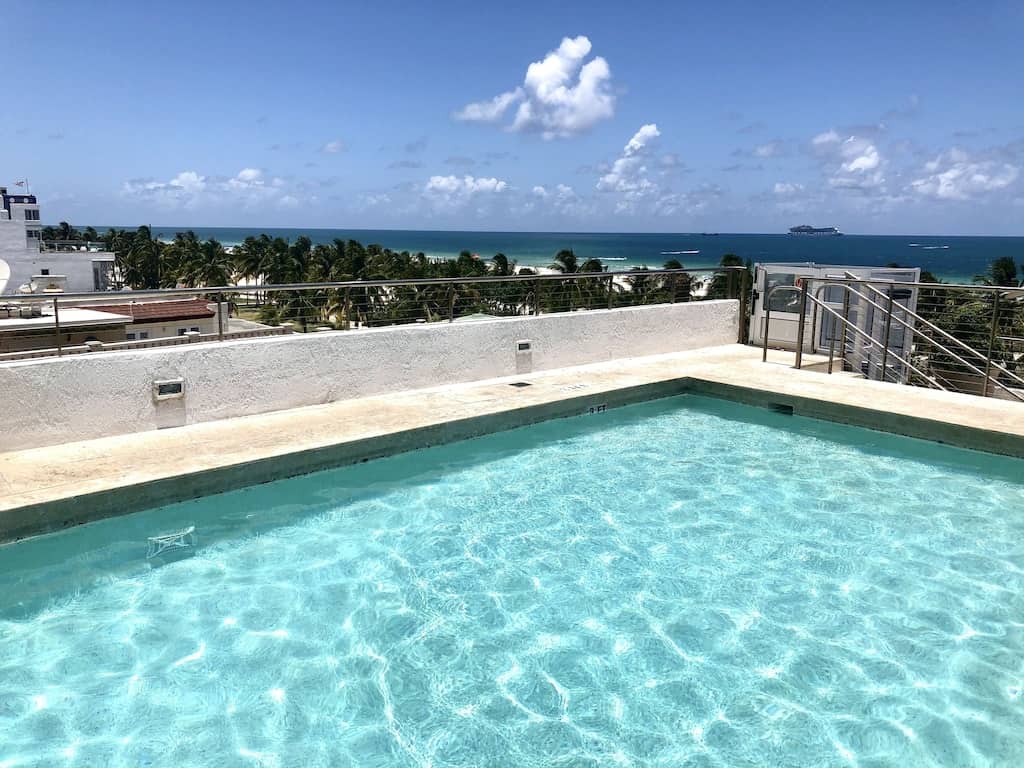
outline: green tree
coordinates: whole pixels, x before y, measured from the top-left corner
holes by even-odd
[[[154,239],[149,226],[141,226],[133,233],[121,232],[112,236],[112,245],[115,255],[115,265],[124,284],[135,289],[153,289],[161,286],[161,264],[162,246],[160,242]]]
[[[743,259],[734,254],[730,253],[721,257],[719,266],[723,268],[729,268],[728,271],[719,272],[713,276],[706,295],[707,299],[739,298],[741,292],[742,282],[746,282],[746,295],[749,296],[753,278],[752,265],[748,259],[745,264]],[[745,266],[745,270],[736,269]]]
[[[1018,268],[1013,258],[1007,256],[995,259],[989,266],[986,274],[975,276],[974,282],[992,286],[1000,286],[1017,287],[1021,284],[1018,277]]]

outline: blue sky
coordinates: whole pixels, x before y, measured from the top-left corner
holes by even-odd
[[[868,233],[1024,234],[1024,3],[831,3],[363,2],[61,2],[34,0],[3,20],[0,38],[7,64],[6,107],[0,126],[0,166],[4,183],[28,176],[48,221],[123,225],[262,226],[605,231],[780,231],[803,222]]]

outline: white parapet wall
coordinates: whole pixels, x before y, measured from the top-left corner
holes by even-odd
[[[314,333],[0,363],[0,452],[195,423],[399,391],[487,379],[623,358],[660,354],[736,342],[738,322],[738,301],[721,300],[462,322],[410,325],[373,329]],[[154,382],[171,382],[162,400],[155,395]],[[176,381],[181,380],[181,397],[175,397]]]

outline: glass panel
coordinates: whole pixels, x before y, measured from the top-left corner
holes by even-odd
[[[800,292],[795,290],[778,291],[769,297],[770,290],[777,286],[795,286],[797,275],[790,273],[767,273],[765,278],[764,307],[772,312],[780,312],[797,313],[799,309]]]
[[[833,304],[842,304],[843,300],[844,288],[841,286],[828,286],[824,292],[824,301]]]

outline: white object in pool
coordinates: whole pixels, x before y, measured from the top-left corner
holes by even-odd
[[[169,550],[190,549],[195,545],[195,526],[191,526],[181,531],[150,537],[148,539],[147,559],[153,558]]]

